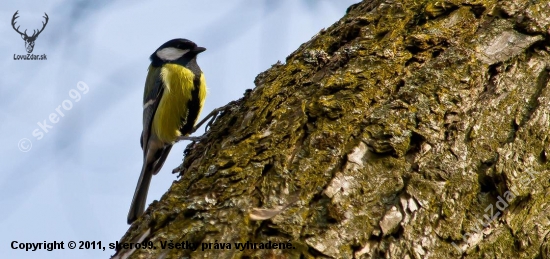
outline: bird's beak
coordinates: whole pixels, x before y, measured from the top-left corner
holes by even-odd
[[[206,50],[206,48],[202,47],[195,47],[192,51],[192,52],[197,53],[197,54],[202,52]]]

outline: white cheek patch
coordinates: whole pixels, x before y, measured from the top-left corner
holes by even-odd
[[[184,50],[172,47],[166,47],[168,48],[164,48],[156,52],[156,55],[161,59],[167,61],[171,61],[176,60],[180,58],[190,50],[186,49],[188,50]]]

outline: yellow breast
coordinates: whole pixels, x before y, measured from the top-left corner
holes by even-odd
[[[192,92],[195,87],[193,83],[194,75],[192,71],[182,66],[174,64],[166,64],[162,67],[160,75],[164,83],[164,92],[155,114],[152,125],[152,132],[156,134],[157,138],[165,143],[173,143],[182,134],[180,130],[184,123],[191,123],[194,125],[197,121],[186,121],[189,115],[188,103],[192,98]],[[198,96],[199,100],[199,105],[198,114],[202,109],[206,95],[206,85],[204,76],[201,72]]]

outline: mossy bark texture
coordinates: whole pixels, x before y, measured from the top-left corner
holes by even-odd
[[[150,206],[143,217],[132,225],[121,242],[152,242],[158,249],[118,249],[117,258],[550,258],[550,72],[550,1],[444,0],[371,0],[351,6],[343,18],[302,45],[282,63],[278,63],[255,79],[255,87],[219,117],[201,142],[193,146],[183,161],[180,178],[161,199]],[[238,249],[235,243],[291,243],[283,249]],[[199,244],[198,249],[161,249],[162,242]],[[258,212],[267,212],[268,217],[257,216]]]

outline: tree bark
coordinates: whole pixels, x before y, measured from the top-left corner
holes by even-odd
[[[550,3],[546,1],[449,0],[445,1],[413,0],[370,0],[351,6],[342,19],[301,46],[288,57],[285,64],[277,64],[256,78],[255,87],[219,117],[200,143],[194,145],[183,161],[181,176],[161,199],[150,206],[143,217],[132,225],[120,242],[150,242],[158,249],[118,249],[115,258],[375,258],[550,258],[549,234],[550,228],[550,164],[548,160],[550,149],[550,54]],[[198,249],[161,249],[163,243],[197,244]],[[259,249],[270,241],[289,245],[273,249]],[[237,249],[235,243],[256,243],[256,249]]]

